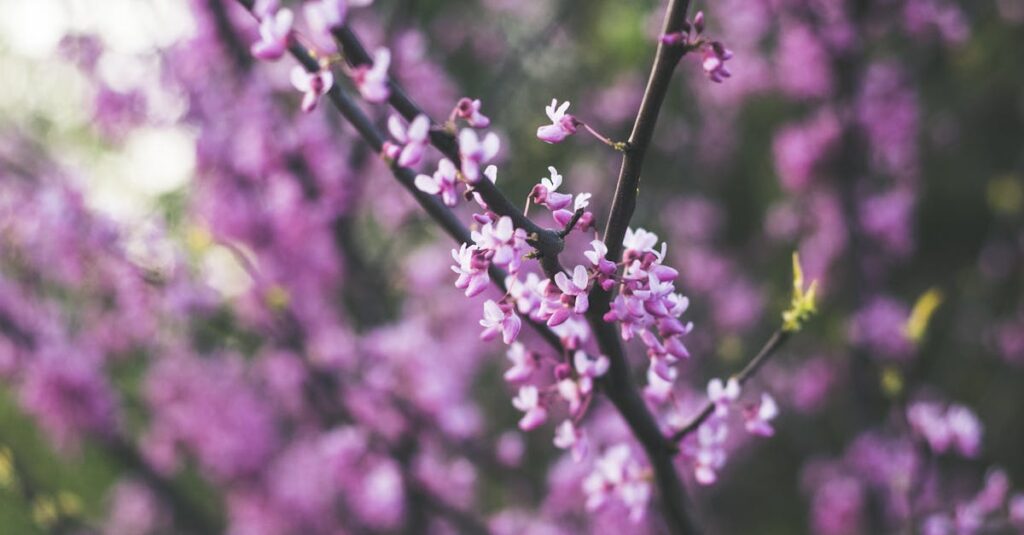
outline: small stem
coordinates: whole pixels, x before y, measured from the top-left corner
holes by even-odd
[[[627,151],[629,146],[628,142],[616,142],[598,132],[588,124],[581,122],[582,126],[592,135],[607,145],[618,151],[623,152]]]

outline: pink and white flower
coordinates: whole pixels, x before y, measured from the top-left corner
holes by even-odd
[[[485,328],[480,336],[482,340],[487,341],[494,339],[500,333],[505,344],[511,344],[518,335],[521,327],[521,320],[515,313],[512,306],[508,304],[499,304],[492,300],[488,300],[484,303],[483,316],[479,324]]]
[[[513,365],[504,374],[504,380],[512,383],[516,383],[528,380],[538,368],[538,364],[536,356],[530,351],[526,349],[524,345],[518,342],[513,342],[506,354],[508,359]]]
[[[740,396],[741,392],[740,384],[736,378],[730,378],[725,384],[720,378],[715,378],[708,382],[707,393],[709,400],[715,405],[715,412],[717,416],[725,416],[730,408]]]
[[[745,412],[745,429],[752,434],[769,437],[774,435],[774,429],[771,424],[778,414],[778,408],[774,399],[767,393],[762,393],[761,399],[758,405],[751,408]]]
[[[466,297],[472,297],[482,292],[488,287],[490,280],[488,273],[489,261],[484,253],[477,247],[463,243],[458,250],[452,249],[452,256],[457,265],[451,267],[452,271],[459,274],[455,284],[456,288],[465,290]]]
[[[361,65],[353,69],[353,80],[358,90],[365,100],[372,103],[384,103],[390,95],[388,72],[392,55],[388,49],[382,47],[375,50],[373,63],[369,65]]]
[[[557,99],[552,99],[551,104],[545,108],[546,114],[551,121],[551,124],[539,127],[537,131],[537,137],[544,142],[553,144],[561,142],[567,137],[576,133],[578,126],[583,124],[567,112],[571,102],[566,101],[559,107]]]
[[[316,106],[320,98],[330,90],[334,82],[333,74],[328,70],[321,70],[313,73],[307,72],[302,66],[295,66],[291,72],[291,82],[293,86],[304,94],[301,105],[302,111],[307,113],[312,111]]]
[[[463,129],[458,137],[462,174],[469,183],[474,184],[478,182],[480,177],[480,168],[496,156],[500,148],[499,138],[492,132],[486,134],[482,140],[477,135],[473,129]]]
[[[263,60],[275,60],[282,57],[287,48],[289,38],[294,18],[292,11],[286,8],[272,12],[268,6],[266,15],[262,17],[259,27],[260,40],[252,45],[251,52],[254,57]]]
[[[396,160],[398,165],[404,167],[414,167],[421,161],[429,141],[430,120],[427,116],[421,114],[414,118],[412,122],[407,127],[401,118],[396,115],[391,115],[388,121],[388,129],[392,137],[401,148],[397,152]]]
[[[542,402],[540,396],[538,389],[534,385],[520,387],[517,396],[513,399],[512,404],[516,409],[525,413],[518,424],[521,430],[528,431],[535,429],[544,424],[547,418],[547,411]]]
[[[443,159],[438,163],[438,168],[432,176],[421,174],[416,177],[414,181],[415,186],[420,190],[431,195],[440,195],[444,204],[448,206],[455,206],[458,202],[459,196],[456,189],[457,181],[457,171],[453,163],[447,159]]]
[[[463,96],[458,102],[454,111],[454,115],[463,118],[472,128],[486,128],[490,123],[490,119],[480,112],[481,106],[481,101],[477,99],[472,100]]]
[[[565,420],[557,427],[553,443],[557,448],[570,450],[572,458],[575,462],[579,462],[586,457],[589,448],[587,439],[585,433],[576,427],[571,420]]]

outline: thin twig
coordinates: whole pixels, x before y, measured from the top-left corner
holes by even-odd
[[[786,342],[792,336],[791,332],[780,329],[775,332],[752,360],[738,373],[732,376],[742,385],[748,381]],[[672,435],[672,441],[677,443],[691,433],[697,430],[714,412],[714,404],[708,401],[696,417]]]

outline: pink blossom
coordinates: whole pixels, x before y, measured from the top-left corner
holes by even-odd
[[[458,202],[459,196],[456,190],[457,178],[457,172],[453,163],[447,159],[443,159],[438,163],[438,168],[432,176],[421,174],[416,177],[414,183],[419,190],[432,195],[440,195],[444,204],[448,206],[455,206]]]
[[[490,119],[480,112],[481,102],[479,99],[470,100],[469,98],[463,97],[458,102],[454,111],[455,115],[464,119],[472,128],[486,128],[490,123]]]
[[[717,481],[717,472],[724,466],[726,458],[724,444],[728,432],[725,423],[716,418],[712,418],[700,427],[696,434],[696,447],[694,451],[694,472],[696,480],[703,485],[711,485]]]
[[[512,367],[505,371],[504,376],[505,381],[514,383],[524,381],[530,378],[538,368],[537,358],[531,351],[527,350],[523,344],[515,341],[510,347],[506,354],[508,360],[512,363]]]
[[[490,280],[487,270],[490,263],[478,247],[463,243],[458,250],[452,250],[452,256],[457,264],[450,269],[459,275],[455,284],[456,288],[464,289],[467,297],[475,296],[482,292],[488,287]]]
[[[580,376],[592,378],[598,378],[604,375],[608,370],[610,363],[608,358],[601,354],[597,358],[591,359],[585,351],[575,351],[573,362],[576,370]]]
[[[557,189],[561,186],[563,179],[554,166],[548,166],[550,177],[542,178],[540,183],[536,184],[531,191],[531,199],[534,203],[546,206],[550,210],[555,211],[563,209],[567,206],[572,203],[573,197],[568,194],[558,193]]]
[[[573,271],[571,279],[562,272],[557,273],[554,278],[555,283],[561,292],[561,300],[564,305],[569,308],[576,314],[582,314],[586,312],[589,307],[588,293],[589,285],[589,274],[584,266],[578,264]]]
[[[630,510],[629,519],[634,522],[639,522],[644,516],[651,494],[648,471],[634,459],[628,445],[619,444],[610,448],[595,462],[594,471],[583,480],[583,491],[587,495],[586,506],[587,511],[596,511],[605,505],[609,499],[617,498]]]
[[[504,215],[495,222],[488,222],[478,231],[472,232],[471,236],[479,249],[486,252],[493,263],[506,269],[513,274],[519,270],[522,262],[522,258],[527,252],[529,247],[526,241],[526,230],[515,228],[510,217]]]
[[[260,40],[252,45],[251,52],[256,58],[263,60],[276,60],[283,56],[287,46],[294,16],[290,9],[285,8],[274,12],[268,12],[261,20],[259,28]]]
[[[561,142],[567,137],[576,133],[578,126],[583,124],[573,116],[566,113],[570,105],[570,101],[566,101],[559,107],[557,99],[552,99],[551,104],[544,109],[552,124],[539,127],[537,131],[537,137],[544,142],[552,144]]]
[[[398,165],[404,167],[414,167],[421,161],[429,141],[430,120],[427,115],[419,115],[406,127],[401,118],[396,115],[391,115],[388,122],[388,129],[391,135],[402,147],[397,157]]]
[[[730,378],[725,384],[720,378],[715,378],[708,382],[707,390],[707,394],[710,401],[715,405],[716,415],[721,416],[726,415],[731,405],[739,398],[741,391],[740,383],[734,378]]]
[[[500,147],[500,142],[496,134],[492,132],[486,134],[481,142],[473,129],[463,129],[460,133],[458,138],[462,172],[466,180],[472,184],[478,182],[480,175],[480,167],[495,157]]]
[[[527,315],[536,320],[541,321],[542,319],[538,313],[543,302],[544,298],[541,288],[541,278],[535,273],[528,273],[523,281],[514,276],[509,276],[506,280],[506,285],[508,289],[508,293],[515,303],[520,314]]]
[[[676,369],[672,367],[667,368],[667,370],[660,371],[656,370],[656,364],[653,360],[647,371],[647,384],[644,388],[644,395],[647,400],[654,404],[663,404],[669,400],[673,391],[673,386],[678,374]],[[668,377],[663,377],[666,373]]]
[[[569,406],[570,413],[574,415],[578,415],[579,411],[583,408],[585,399],[593,389],[593,382],[591,378],[586,376],[582,376],[577,379],[567,378],[561,379],[556,385],[558,393]]]
[[[353,69],[353,80],[363,98],[372,103],[384,103],[390,95],[389,81],[387,72],[391,61],[391,54],[388,49],[381,47],[375,51],[373,64],[369,65],[361,65]]]
[[[761,399],[758,405],[745,412],[745,426],[747,431],[753,434],[768,437],[772,436],[774,432],[771,422],[778,415],[778,408],[773,398],[767,393],[762,393]]]
[[[515,408],[525,413],[518,423],[521,430],[526,431],[532,430],[544,424],[547,418],[547,411],[540,399],[540,396],[537,388],[533,385],[520,387],[517,396],[513,399],[512,403]]]
[[[575,462],[579,462],[586,457],[589,448],[587,439],[585,433],[576,427],[571,420],[564,420],[556,429],[555,437],[553,441],[554,445],[560,449],[569,449],[572,457]]]
[[[954,449],[965,457],[975,457],[980,451],[982,428],[981,423],[970,409],[960,405],[952,405],[944,411],[940,404],[926,402],[919,402],[910,406],[907,411],[907,419],[912,428],[927,441],[932,450],[940,454]]]
[[[485,328],[481,335],[481,339],[487,341],[495,338],[500,333],[505,344],[511,344],[517,336],[521,327],[521,320],[514,312],[511,305],[504,304],[500,305],[492,300],[487,300],[484,304],[484,317],[480,321],[480,325]]]
[[[321,70],[313,73],[307,72],[302,66],[295,66],[291,72],[291,83],[298,90],[304,94],[301,106],[302,111],[307,113],[313,110],[316,106],[320,97],[328,92],[333,85],[334,79],[333,74],[328,70]]]
[[[733,53],[718,42],[713,42],[705,51],[701,66],[712,82],[720,83],[726,78],[730,77],[731,73],[725,65],[725,62],[733,57]]]

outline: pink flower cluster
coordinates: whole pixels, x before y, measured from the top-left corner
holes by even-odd
[[[614,272],[610,263],[602,260],[604,247],[597,244],[589,257],[600,275],[602,285],[608,287],[618,284],[618,293],[604,319],[608,322],[619,322],[622,339],[629,340],[638,336],[647,348],[651,371],[663,381],[671,382],[677,379],[674,364],[690,355],[682,340],[693,328],[692,323],[684,323],[679,319],[689,305],[688,299],[675,291],[674,281],[679,274],[676,270],[663,264],[667,251],[667,244],[663,243],[660,249],[654,249],[659,240],[657,235],[641,228],[634,230],[628,228],[623,243],[624,249],[622,262],[625,267],[620,280],[616,281],[606,272]]]
[[[916,402],[907,409],[907,420],[913,430],[926,441],[933,451],[940,454],[954,451],[965,457],[975,458],[980,452],[982,432],[983,428],[976,415],[965,406],[954,404],[944,408],[941,404],[932,402]]]

